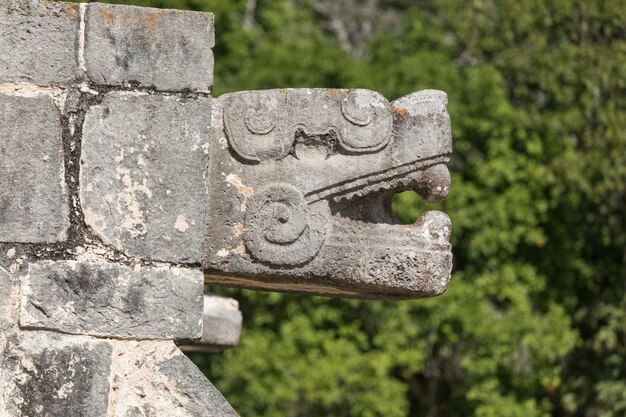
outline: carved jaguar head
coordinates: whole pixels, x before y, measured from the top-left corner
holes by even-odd
[[[207,185],[208,203],[204,269],[207,282],[251,288],[380,299],[415,298],[437,295],[445,291],[450,276],[452,257],[449,241],[451,225],[446,214],[435,211],[426,212],[412,225],[398,225],[391,211],[391,197],[400,190],[413,189],[427,202],[439,201],[446,197],[450,186],[450,176],[446,165],[452,151],[452,144],[446,94],[440,91],[428,90],[417,92],[390,103],[381,95],[370,90],[310,89],[286,89],[239,92],[222,96],[216,100],[212,116]]]

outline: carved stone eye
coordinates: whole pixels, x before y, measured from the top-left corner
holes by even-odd
[[[259,135],[264,135],[270,132],[275,128],[277,121],[279,103],[275,96],[259,93],[248,105],[246,109],[244,118],[246,126],[250,132]]]
[[[277,91],[257,91],[234,93],[227,99],[224,110],[224,126],[231,147],[241,157],[250,161],[258,161],[277,160],[283,158],[290,152],[293,142],[293,138],[283,134],[284,126],[286,122],[284,96]]]
[[[361,126],[366,126],[372,122],[374,111],[369,95],[357,90],[353,90],[346,94],[342,102],[342,111],[345,118],[352,123]]]
[[[244,240],[249,251],[257,260],[276,265],[299,265],[311,260],[317,253],[325,240],[328,218],[324,207],[320,203],[309,207],[300,191],[291,185],[275,183],[255,192],[248,201],[245,223],[246,236]]]
[[[350,123],[342,129],[341,144],[345,150],[356,153],[371,152],[377,151],[386,145],[391,138],[392,118],[388,101],[380,94],[367,90],[350,90],[343,96],[341,104],[341,110],[344,118]]]

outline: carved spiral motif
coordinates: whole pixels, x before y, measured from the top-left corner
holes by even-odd
[[[328,214],[324,206],[320,204],[312,206],[307,205],[302,194],[293,186],[286,184],[272,184],[254,193],[250,199],[245,220],[245,228],[247,232],[245,238],[246,247],[255,258],[263,262],[276,265],[300,265],[312,259],[320,249],[325,239],[328,220]]]
[[[257,92],[244,92],[232,94],[227,100],[224,111],[224,120],[225,130],[231,147],[238,155],[247,160],[252,161],[278,160],[286,156],[291,149],[293,139],[284,134],[284,126],[285,115],[284,97],[276,91],[261,91]]]
[[[354,152],[366,152],[377,151],[386,145],[389,141],[391,137],[392,118],[388,101],[381,95],[375,92],[367,90],[349,90],[342,99],[341,110],[344,117],[353,126],[349,126],[344,129],[341,140],[342,145],[346,150]]]

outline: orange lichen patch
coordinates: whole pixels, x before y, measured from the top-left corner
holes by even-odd
[[[401,109],[394,106],[392,106],[391,109],[392,113],[395,115],[402,117],[409,113],[410,112],[406,109]]]
[[[73,4],[68,4],[67,6],[67,10],[68,18],[71,20],[76,20],[78,13],[77,14],[78,6],[79,5]]]
[[[109,23],[112,23],[115,19],[115,15],[112,13],[105,10],[100,10],[99,13],[101,18]]]
[[[157,13],[151,12],[139,16],[140,24],[143,26],[140,28],[148,32],[152,35],[156,34],[157,30],[162,24],[161,20],[158,18]]]
[[[326,90],[328,95],[328,96],[332,98],[333,96],[334,98],[337,93],[337,90],[335,89],[328,89]]]
[[[278,93],[281,94],[285,94],[287,93],[287,89],[281,88],[283,89],[278,89]]]

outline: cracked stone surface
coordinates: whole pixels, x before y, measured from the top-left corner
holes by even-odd
[[[143,267],[138,265],[133,268],[124,265],[67,261],[43,261],[30,265],[24,279],[20,323],[22,327],[40,329],[52,329],[67,333],[105,336],[153,339],[198,339],[201,335],[203,284],[203,277],[200,271],[171,267]]]
[[[85,27],[85,62],[88,76],[98,84],[112,85],[129,83],[169,91],[192,90],[209,92],[212,86],[213,68],[214,23],[212,14],[187,11],[153,9],[103,4],[91,4],[87,9]]]
[[[68,200],[64,178],[64,160],[61,135],[61,125],[60,114],[51,95],[33,92],[22,95],[0,94],[0,242],[41,243],[51,243],[65,240],[69,223],[69,213]]]
[[[86,222],[104,241],[131,256],[163,261],[194,263],[201,263],[206,208],[205,173],[208,162],[209,123],[212,99],[199,98],[191,100],[157,95],[113,93],[106,96],[101,104],[90,109],[85,120],[81,164],[81,200]]]

